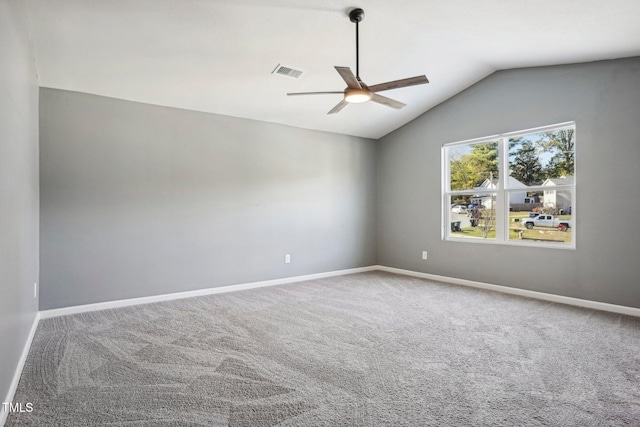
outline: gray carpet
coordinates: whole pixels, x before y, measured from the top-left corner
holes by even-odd
[[[7,425],[67,426],[116,425],[149,426],[177,425],[236,426],[530,426],[589,426],[640,425],[640,319],[376,272],[337,277],[281,286],[138,306],[43,320],[38,327],[14,402],[33,402],[34,412],[9,415]]]

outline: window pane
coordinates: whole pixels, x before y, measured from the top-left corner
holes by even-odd
[[[450,221],[450,235],[453,237],[458,237],[480,239],[495,239],[496,233],[496,215],[495,207],[496,193],[485,194],[482,198],[467,196],[451,196],[449,217]]]
[[[553,131],[533,133],[515,137],[509,139],[509,176],[506,188],[511,189],[524,188],[528,186],[552,185],[573,185],[575,150],[575,134],[573,126]]]
[[[514,191],[509,191],[509,240],[525,240],[529,242],[538,242],[564,244],[572,243],[573,227],[573,209],[571,205],[572,195],[570,189],[561,191],[553,191],[554,204],[537,203],[528,210],[529,205],[521,203],[522,192]],[[545,191],[546,196],[551,200],[551,191]]]
[[[477,188],[488,189],[496,189],[498,181],[498,141],[489,141],[487,142],[477,143],[460,146],[450,147],[448,152],[449,156],[450,184],[451,191],[468,190],[472,190]]]

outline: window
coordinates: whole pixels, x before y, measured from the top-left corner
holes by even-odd
[[[442,147],[443,167],[443,236],[444,240],[571,248],[575,248],[575,122],[557,125],[472,140],[447,144]]]

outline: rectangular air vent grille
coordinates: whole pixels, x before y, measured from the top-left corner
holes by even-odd
[[[303,73],[303,71],[299,70],[280,64],[278,64],[278,65],[272,73],[274,74],[278,74],[293,78],[297,78],[296,79],[301,77]]]

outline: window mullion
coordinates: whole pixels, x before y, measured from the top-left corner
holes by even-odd
[[[505,220],[505,208],[506,204],[505,195],[506,181],[508,174],[508,166],[506,163],[507,159],[508,147],[505,147],[506,138],[500,138],[498,146],[498,183],[496,197],[495,216],[496,214],[496,241],[505,241],[505,222],[506,222],[508,227],[508,221]]]
[[[447,224],[450,224],[450,216],[451,214],[449,204],[451,187],[450,182],[449,149],[443,147],[441,159],[442,164],[441,165],[443,171],[444,169],[444,174],[441,185],[442,185],[442,189],[441,194],[445,195],[441,200],[442,204],[441,215],[441,238],[445,239],[450,237],[450,228],[447,228]]]

